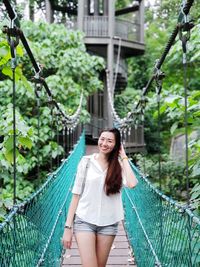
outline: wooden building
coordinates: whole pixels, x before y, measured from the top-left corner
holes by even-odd
[[[126,59],[129,57],[140,55],[144,53],[144,1],[134,1],[132,6],[124,8],[120,10],[115,10],[115,0],[79,0],[78,5],[77,28],[81,30],[85,33],[85,42],[88,52],[104,57],[107,63],[107,67],[109,78],[109,86],[114,94],[115,92],[124,90],[127,84],[127,70]],[[112,118],[110,104],[108,100],[108,85],[106,79],[106,74],[103,78],[105,88],[104,92],[98,92],[91,97],[89,101],[88,106],[91,116],[91,123],[87,125],[86,134],[90,135],[94,138],[98,136],[98,130],[108,126],[110,127],[113,123]],[[131,129],[131,136],[127,138],[127,149],[131,152],[135,152],[140,150],[144,147],[143,128],[144,127],[141,126]],[[118,64],[117,69],[117,74],[116,71],[116,64]],[[119,54],[118,55],[120,49],[120,58],[118,58]]]
[[[144,53],[144,0],[139,0],[133,1],[132,5],[119,10],[115,9],[116,0],[78,0],[73,2],[73,6],[68,6],[66,12],[70,13],[73,17],[73,25],[74,29],[79,29],[85,33],[85,44],[89,53],[103,57],[106,61],[109,79],[106,79],[106,72],[102,76],[105,90],[102,92],[98,92],[89,98],[88,109],[91,115],[91,123],[86,126],[86,135],[94,139],[98,137],[99,129],[112,126],[113,124],[112,114],[110,104],[108,100],[108,87],[110,88],[112,96],[113,96],[115,92],[124,90],[127,84],[127,68],[126,59],[135,56],[140,55]],[[143,126],[139,126],[136,128],[131,129],[131,136],[128,137],[127,144],[129,152],[139,151],[144,148]]]

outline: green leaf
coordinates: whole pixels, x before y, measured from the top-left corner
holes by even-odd
[[[176,122],[171,126],[170,131],[172,135],[173,135],[178,126],[178,122]]]
[[[30,149],[32,148],[33,144],[31,139],[27,137],[19,137],[18,140],[21,145],[26,147]]]
[[[5,141],[4,146],[6,149],[7,151],[8,149],[8,151],[13,149],[13,136],[11,136]]]
[[[199,197],[200,195],[200,191],[198,192],[196,192],[192,194],[191,199],[192,200],[193,200]]]
[[[13,163],[13,150],[6,150],[4,153],[4,155],[7,161],[9,161],[9,163]]]
[[[2,70],[2,73],[7,76],[9,76],[12,80],[13,74],[11,68],[11,67],[4,66]]]
[[[21,78],[22,81],[24,85],[30,93],[33,93],[33,89],[29,82],[27,81],[26,77],[22,75]]]
[[[7,55],[8,52],[7,47],[0,47],[0,56],[3,57],[6,55]]]
[[[20,45],[18,45],[16,49],[17,55],[21,56],[22,57],[24,53],[23,50],[22,46]]]

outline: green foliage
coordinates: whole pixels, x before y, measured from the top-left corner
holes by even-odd
[[[46,79],[53,96],[66,114],[73,114],[76,110],[79,104],[81,92],[83,91],[84,96],[81,118],[84,122],[88,117],[88,113],[86,109],[87,97],[94,92],[103,88],[102,82],[98,78],[100,72],[104,66],[104,62],[102,58],[91,56],[87,53],[83,41],[83,37],[82,33],[68,30],[62,25],[50,25],[43,23],[33,23],[29,21],[27,22],[22,22],[21,26],[32,50],[35,58],[40,63],[42,70],[42,76]],[[56,116],[55,109],[51,110],[51,106],[47,105],[48,98],[43,87],[40,93],[39,123],[38,120],[38,111],[34,88],[34,84],[30,81],[34,75],[33,69],[29,58],[20,44],[17,48],[16,91],[16,131],[17,135],[16,139],[17,167],[17,199],[21,200],[28,196],[43,180],[42,178],[36,179],[37,167],[39,164],[42,176],[44,171],[48,171],[51,163],[51,158],[54,160],[63,154],[63,149],[57,142],[56,129],[62,130],[62,120]],[[13,134],[12,93],[12,71],[10,65],[10,61],[11,57],[9,47],[4,35],[0,32],[0,114],[1,118],[0,129],[0,156],[1,176],[0,180],[3,190],[2,194],[4,200],[0,204],[1,211],[9,208],[13,194],[13,187],[11,174],[13,170]],[[52,121],[51,113],[53,112],[54,119]]]
[[[137,103],[139,99],[140,95],[140,91],[138,90],[139,91],[134,90],[133,92],[132,88],[127,88],[120,94],[116,94],[115,97],[115,102],[116,110],[120,115],[121,117],[125,117],[127,114],[127,112],[132,111],[134,103]],[[123,108],[126,107],[126,109]]]
[[[4,220],[7,213],[7,211],[11,210],[13,206],[13,193],[14,195],[13,188],[14,188],[13,181],[13,177],[9,174],[11,173],[4,171],[3,173],[1,170],[1,178],[3,178],[4,185],[2,189],[1,188],[0,211],[0,222]],[[34,192],[34,184],[29,181],[24,179],[24,177],[20,175],[17,176],[16,185],[17,203],[21,202],[26,198],[32,193]],[[18,172],[20,171],[18,168]]]
[[[185,170],[184,162],[180,162],[178,163],[171,159],[169,157],[166,153],[161,156],[161,168],[160,179],[159,176],[159,165],[158,167],[159,161],[158,156],[144,157],[146,156],[137,155],[137,163],[139,166],[142,172],[146,174],[149,178],[155,185],[156,187],[160,188],[160,183],[161,185],[161,190],[167,195],[179,200],[185,201],[186,199],[186,178],[184,174],[184,168]]]
[[[118,0],[116,1],[115,2],[115,8],[116,10],[119,9],[125,8],[129,6],[132,2],[131,0]]]
[[[184,111],[184,73],[182,61],[182,46],[178,36],[165,61],[161,70],[165,72],[166,77],[163,82],[163,86],[161,94],[160,113],[161,113],[160,124],[160,137],[158,133],[158,121],[157,100],[155,84],[153,84],[147,96],[148,101],[145,112],[145,139],[147,151],[147,163],[149,157],[149,167],[153,181],[158,185],[158,181],[154,178],[155,173],[158,168],[158,164],[148,155],[155,155],[160,151],[162,155],[162,175],[163,179],[161,180],[162,188],[167,194],[171,194],[177,199],[185,199],[186,178],[180,179],[181,172],[184,178],[184,169],[171,160],[169,156],[170,152],[170,147],[172,138],[185,132]],[[148,6],[145,11],[146,23],[146,31],[145,35],[146,47],[146,53],[142,56],[128,59],[129,67],[128,86],[130,94],[127,98],[126,91],[117,96],[115,104],[120,115],[124,116],[124,104],[130,108],[133,107],[134,99],[136,95],[140,95],[140,91],[146,86],[148,81],[153,74],[155,63],[157,59],[161,57],[167,42],[172,32],[176,25],[181,2],[165,0],[163,1],[156,1],[158,4],[154,6]],[[189,139],[189,162],[190,184],[190,191],[197,184],[200,176],[200,168],[199,159],[200,155],[199,140],[199,126],[200,122],[199,117],[200,114],[199,109],[200,97],[199,99],[200,77],[199,75],[200,69],[199,59],[200,47],[199,37],[200,27],[199,13],[197,11],[200,7],[200,3],[196,1],[191,9],[191,14],[196,26],[192,29],[190,39],[187,45],[187,60],[188,60],[186,81],[188,89],[188,134],[196,133],[196,138]],[[169,191],[174,187],[173,192]]]
[[[191,203],[191,207],[196,211],[199,216],[200,214],[200,185],[198,182],[193,188],[191,192],[191,200],[190,198]]]

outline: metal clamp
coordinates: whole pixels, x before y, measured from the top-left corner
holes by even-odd
[[[159,95],[162,89],[162,84],[163,80],[165,77],[166,76],[164,72],[162,72],[158,67],[157,69],[157,65],[158,61],[156,61],[156,64],[154,70],[154,76],[156,83],[156,93]]]
[[[189,14],[185,14],[184,9],[185,5],[185,1],[184,0],[181,6],[181,14],[179,20],[179,38],[182,42],[182,45],[184,53],[186,53],[187,47],[186,49],[187,42],[190,38],[190,31],[194,26],[193,20],[190,18]],[[183,32],[186,32],[186,34],[183,34]]]

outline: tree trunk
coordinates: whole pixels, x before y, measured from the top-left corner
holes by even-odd
[[[30,20],[34,22],[34,0],[29,0],[29,16]]]
[[[45,0],[46,12],[46,21],[49,23],[53,23],[54,21],[53,14],[53,10],[51,4],[49,0]]]

